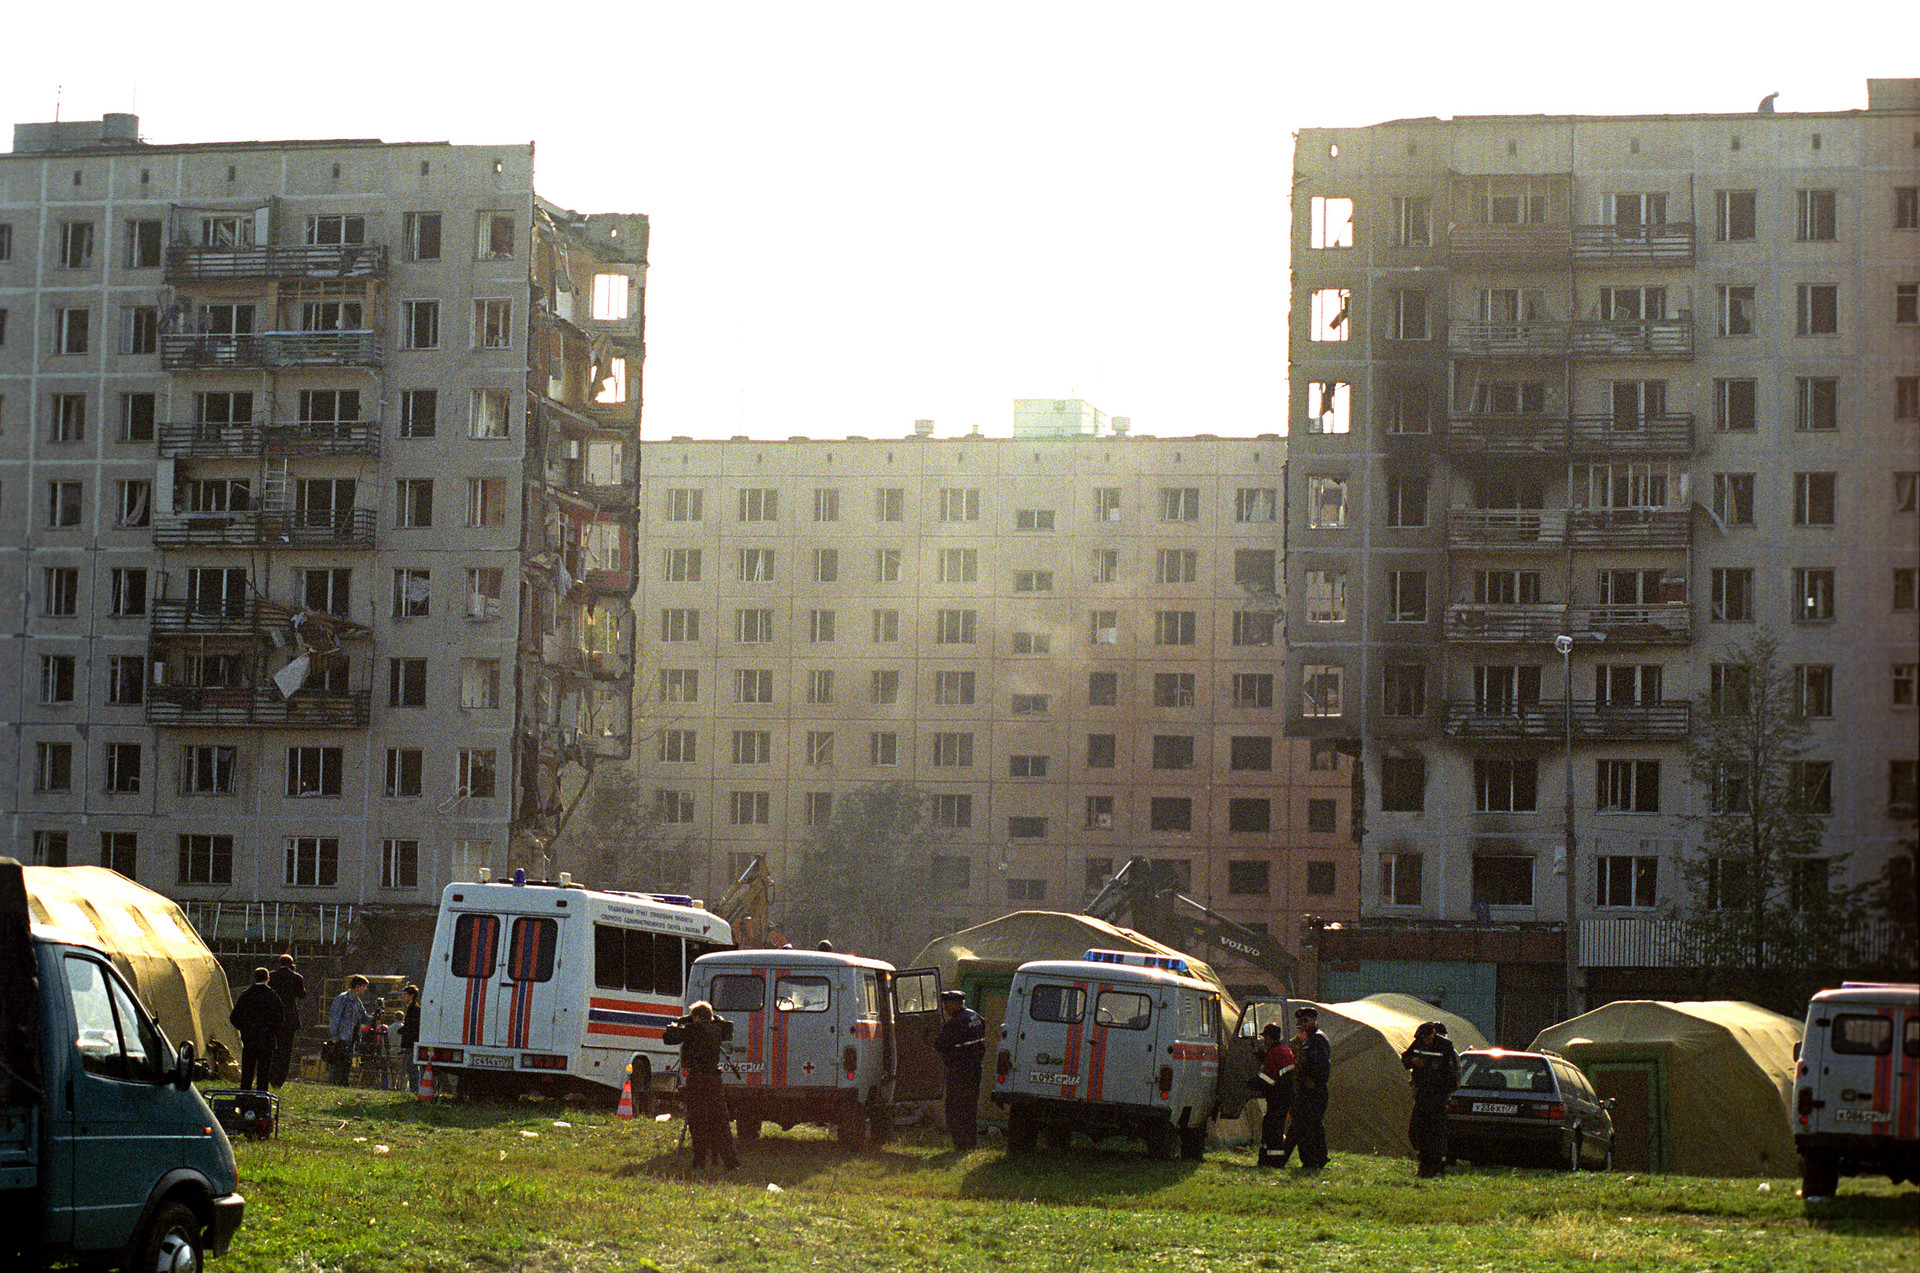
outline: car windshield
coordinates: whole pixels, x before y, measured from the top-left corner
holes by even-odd
[[[1461,1088],[1481,1090],[1550,1093],[1554,1090],[1547,1060],[1540,1056],[1469,1053],[1461,1058]]]

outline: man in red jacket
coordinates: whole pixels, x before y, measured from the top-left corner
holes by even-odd
[[[1265,1100],[1265,1111],[1262,1121],[1259,1166],[1277,1168],[1285,1165],[1292,1150],[1285,1142],[1288,1120],[1293,1101],[1295,1058],[1292,1050],[1283,1040],[1283,1031],[1277,1023],[1268,1023],[1261,1032],[1265,1045],[1256,1087]]]

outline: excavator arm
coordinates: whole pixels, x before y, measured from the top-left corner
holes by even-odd
[[[1284,994],[1291,996],[1297,984],[1299,961],[1274,938],[1239,923],[1180,893],[1171,872],[1142,857],[1126,861],[1082,911],[1107,922],[1124,922],[1145,935],[1177,949],[1209,948],[1245,961],[1273,975]]]

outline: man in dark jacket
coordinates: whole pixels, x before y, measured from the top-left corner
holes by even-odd
[[[1295,1055],[1283,1039],[1281,1026],[1270,1022],[1262,1030],[1264,1050],[1255,1087],[1266,1103],[1261,1132],[1260,1167],[1283,1167],[1292,1151],[1286,1143],[1287,1128],[1295,1091]]]
[[[698,1171],[710,1162],[723,1163],[728,1171],[738,1168],[738,1158],[729,1123],[729,1115],[720,1070],[726,1041],[731,1037],[732,1024],[716,1015],[710,1003],[702,999],[689,1006],[684,1017],[662,1030],[662,1041],[680,1047],[683,1076],[682,1098],[692,1145],[692,1166]]]
[[[1403,1065],[1410,1071],[1414,1104],[1409,1126],[1409,1137],[1418,1156],[1420,1178],[1444,1175],[1446,1151],[1446,1100],[1458,1085],[1458,1060],[1443,1023],[1427,1022],[1417,1028],[1413,1041],[1401,1055]]]
[[[419,1068],[415,1060],[415,1046],[418,1042],[421,1024],[420,991],[416,985],[408,983],[403,986],[404,1006],[403,1016],[398,1035],[407,1074],[407,1091],[417,1094],[418,1090]]]
[[[978,1013],[966,1006],[964,992],[948,989],[940,994],[941,1006],[948,1016],[933,1042],[945,1065],[945,1111],[947,1127],[957,1153],[969,1152],[978,1145],[978,1103],[985,1047],[985,1021]]]
[[[1328,1106],[1328,1086],[1331,1070],[1331,1052],[1328,1037],[1318,1029],[1316,1007],[1304,1006],[1295,1010],[1296,1092],[1287,1147],[1298,1149],[1303,1170],[1316,1173],[1326,1166],[1329,1159],[1324,1122]]]
[[[254,971],[252,984],[237,998],[230,1014],[230,1022],[239,1034],[241,1043],[240,1088],[266,1091],[269,1086],[270,1069],[283,1014],[282,1000],[268,985],[269,971],[262,966]]]
[[[277,966],[268,977],[268,985],[279,995],[284,1008],[283,1019],[276,1031],[275,1046],[269,1079],[273,1087],[283,1087],[289,1075],[296,1035],[300,1027],[299,1001],[306,996],[303,976],[295,970],[293,955],[284,952],[278,959]]]

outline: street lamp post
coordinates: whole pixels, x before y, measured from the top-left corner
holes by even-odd
[[[1555,645],[1563,660],[1564,761],[1564,848],[1565,918],[1563,949],[1564,953],[1565,1006],[1568,1019],[1579,1014],[1579,957],[1576,913],[1577,891],[1576,840],[1574,809],[1573,734],[1574,709],[1571,658],[1574,640],[1571,634],[1562,634],[1555,637]]]

